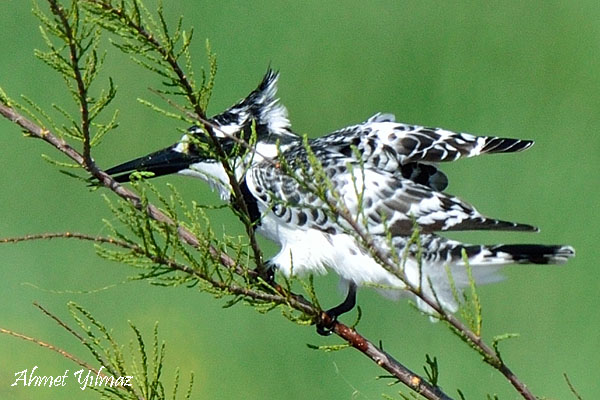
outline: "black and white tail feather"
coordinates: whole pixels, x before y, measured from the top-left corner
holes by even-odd
[[[406,283],[377,263],[351,232],[349,224],[330,210],[329,204],[309,189],[315,182],[314,169],[302,138],[291,130],[287,110],[276,97],[278,74],[269,69],[259,86],[245,98],[209,121],[223,148],[228,152],[235,140],[247,140],[253,126],[257,137],[252,151],[228,153],[258,232],[281,245],[281,251],[269,262],[284,274],[324,273],[328,267],[349,284],[349,296],[343,304],[333,309],[339,314],[354,306],[355,286],[374,285],[393,298],[402,295],[407,284],[416,285],[424,280],[433,282],[425,291],[439,299],[442,307],[453,312],[457,307],[447,274],[448,267],[458,290],[466,287],[468,283],[462,252],[466,252],[474,276],[479,283],[498,281],[498,268],[510,264],[562,264],[575,255],[571,246],[553,246],[532,244],[500,245],[469,245],[438,236],[438,232],[464,230],[492,230],[537,231],[534,226],[486,217],[469,204],[444,192],[449,180],[438,168],[439,163],[486,154],[520,152],[532,146],[534,141],[457,133],[442,129],[398,123],[392,114],[377,114],[362,123],[344,128],[322,137],[308,140],[308,146],[328,179],[330,187],[339,197],[328,192],[329,200],[341,199],[343,205],[382,249],[400,256],[407,254],[400,276],[405,276]],[[221,163],[189,140],[190,135],[199,141],[207,141],[200,127],[191,127],[181,140],[168,148],[106,170],[120,182],[127,181],[130,172],[144,170],[160,175],[175,173],[201,178],[217,188],[225,200],[231,197],[231,189]],[[416,248],[408,243],[417,222],[422,252],[422,266],[418,267]],[[417,302],[422,309],[430,311],[424,303]]]

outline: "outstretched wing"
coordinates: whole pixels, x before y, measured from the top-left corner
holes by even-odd
[[[366,170],[364,176],[364,197],[362,201],[364,213],[369,219],[368,225],[371,233],[376,234],[384,234],[386,229],[394,236],[410,235],[413,230],[414,222],[418,225],[422,233],[430,233],[442,231],[493,230],[526,231],[538,231],[531,225],[510,222],[484,216],[471,205],[457,197],[433,190],[428,187],[398,176],[371,170]]]
[[[360,158],[365,167],[392,173],[399,173],[405,178],[440,192],[446,188],[448,183],[447,176],[436,167],[435,163],[452,161],[462,157],[470,157],[486,153],[505,153],[521,151],[533,146],[533,141],[485,136],[476,136],[464,133],[457,133],[439,128],[433,128],[397,123],[392,114],[377,114],[363,123],[348,127],[312,141],[311,148],[323,149],[324,157],[341,155],[351,160]]]
[[[483,154],[508,153],[522,151],[532,146],[534,142],[530,140],[526,140],[485,136],[476,136],[465,133],[457,133],[439,128],[430,128],[400,124],[396,124],[377,131],[378,140],[387,140],[397,153],[405,157],[405,162],[412,162],[416,161],[432,163],[452,161],[462,157],[471,157]],[[386,130],[392,129],[391,133]]]
[[[393,114],[377,114],[373,116],[363,123],[355,126],[354,128],[368,132],[367,138],[375,138],[384,146],[390,146],[399,156],[402,163],[418,161],[432,163],[452,161],[462,157],[471,157],[483,154],[505,153],[518,152],[525,150],[535,143],[531,140],[527,140],[486,136],[477,136],[466,133],[459,133],[439,128],[434,128],[405,124],[396,122]]]
[[[423,233],[462,230],[501,230],[536,231],[536,227],[485,217],[469,204],[456,197],[434,190],[429,186],[417,183],[399,174],[350,163],[343,155],[323,157],[329,149],[312,147],[315,155],[321,162],[323,171],[330,181],[332,190],[336,192],[352,216],[372,234],[381,235],[388,231],[394,236],[411,235],[415,221]],[[288,165],[304,184],[283,171],[280,164],[265,160],[249,170],[246,178],[249,190],[260,202],[263,210],[271,210],[283,223],[296,225],[300,229],[311,228],[337,234],[349,226],[322,200],[309,189],[323,183],[315,182],[311,166],[301,157],[305,154],[299,148],[286,154]],[[328,191],[329,201],[334,202],[339,198]]]

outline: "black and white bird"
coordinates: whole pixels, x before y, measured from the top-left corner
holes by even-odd
[[[460,290],[468,286],[469,281],[462,253],[466,252],[476,283],[488,283],[502,279],[497,270],[508,264],[562,264],[575,255],[571,246],[527,244],[499,245],[477,245],[465,244],[439,236],[438,232],[476,230],[538,231],[534,226],[485,217],[470,204],[444,192],[448,182],[445,174],[437,168],[438,163],[485,154],[519,152],[532,146],[534,141],[473,135],[398,123],[392,114],[377,114],[362,123],[339,130],[320,138],[306,140],[292,131],[286,109],[276,97],[278,74],[270,69],[258,87],[245,98],[222,113],[207,121],[231,165],[257,232],[278,243],[282,249],[268,263],[286,276],[335,271],[348,288],[348,296],[342,304],[327,311],[333,319],[354,307],[357,286],[372,286],[389,297],[396,298],[406,294],[406,282],[421,289],[430,298],[436,298],[444,309],[454,313],[458,307],[448,275],[450,270],[455,287]],[[233,199],[230,181],[220,161],[205,148],[212,142],[201,128],[193,125],[178,142],[165,149],[106,170],[119,182],[126,182],[133,171],[151,171],[156,176],[175,173],[205,180],[218,190],[224,201]],[[384,254],[401,261],[396,275],[379,264],[353,230],[357,225]],[[416,224],[419,230],[419,246],[410,240]],[[428,305],[416,298],[419,307],[426,312],[432,311]],[[344,215],[332,211],[332,203],[344,211]],[[314,185],[321,185],[321,194],[313,192]],[[249,144],[241,147],[241,140]]]

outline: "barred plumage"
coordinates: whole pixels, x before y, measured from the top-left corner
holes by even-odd
[[[329,203],[341,202],[340,206],[368,233],[382,250],[397,257],[408,256],[401,268],[411,285],[431,280],[436,297],[444,308],[454,312],[456,305],[445,267],[452,271],[457,288],[462,289],[468,284],[462,254],[466,252],[475,277],[480,284],[499,280],[498,267],[515,263],[560,264],[575,254],[570,246],[524,245],[469,245],[437,236],[438,232],[462,230],[495,230],[538,231],[534,226],[486,217],[463,200],[443,192],[448,182],[446,175],[438,169],[437,164],[477,155],[523,151],[533,145],[534,141],[457,133],[442,129],[397,123],[392,114],[377,114],[362,123],[344,128],[322,137],[305,141],[292,132],[285,107],[275,97],[278,74],[269,70],[258,88],[244,99],[209,121],[233,167],[258,232],[280,244],[282,250],[269,261],[285,275],[334,270],[349,286],[349,295],[345,302],[330,311],[338,315],[354,305],[354,288],[358,285],[371,285],[394,297],[402,296],[405,283],[377,263],[351,232],[350,223],[331,210]],[[222,198],[229,201],[231,194],[229,181],[220,163],[197,143],[210,143],[200,127],[191,127],[179,142],[166,149],[106,170],[122,183],[132,170],[147,170],[159,175],[177,173],[205,179],[220,191]],[[416,246],[409,242],[416,222],[419,227],[423,266],[418,268]],[[250,140],[253,125],[256,135],[251,151],[239,151],[238,140]],[[315,185],[325,188],[324,197],[317,195]],[[425,310],[430,310],[422,302],[417,303]],[[432,292],[428,284],[424,291]]]

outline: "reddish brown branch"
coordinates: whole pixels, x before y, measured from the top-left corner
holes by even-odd
[[[447,400],[451,398],[444,393],[440,388],[429,383],[421,377],[405,367],[396,360],[389,354],[376,346],[371,342],[355,330],[341,323],[334,324],[334,332],[373,361],[379,366],[387,371],[405,385],[427,399],[438,399]]]
[[[352,216],[348,209],[343,205],[339,207],[331,201],[326,199],[328,206],[339,214],[350,226],[354,232],[370,251],[372,256],[389,272],[395,275],[406,284],[405,290],[409,291],[437,312],[440,318],[446,321],[458,335],[468,342],[472,343],[474,349],[483,356],[483,360],[504,375],[505,377],[523,398],[529,400],[537,400],[537,398],[529,389],[526,384],[519,379],[500,357],[495,350],[485,343],[482,338],[470,329],[459,319],[452,314],[443,309],[437,300],[425,295],[419,287],[412,286],[397,268],[395,264],[374,242],[372,238],[358,223]]]
[[[379,349],[356,331],[336,321],[333,325],[333,331],[339,336],[368,357],[378,365],[393,375],[401,382],[430,400],[449,399],[441,390],[427,383],[422,377],[408,369],[383,350]],[[64,141],[49,131],[39,126],[21,115],[12,108],[0,103],[0,114],[26,130],[31,136],[44,140],[80,165],[85,166],[84,159],[81,154]],[[301,296],[286,292],[282,287],[276,287],[282,296],[272,295],[261,293],[257,300],[286,302],[296,309],[311,315],[318,315],[315,307]],[[90,172],[106,187],[122,198],[130,202],[139,210],[142,206],[142,202],[139,196],[122,186],[103,171],[94,168]],[[228,255],[209,245],[208,250],[212,256],[225,267],[242,276],[247,276],[253,273],[240,266]],[[193,247],[197,248],[202,246],[201,241],[191,232],[181,225],[177,225],[177,229],[180,239],[185,243]],[[153,205],[149,204],[145,210],[148,216],[154,220],[175,226],[174,221]],[[119,245],[123,244],[112,239],[101,239],[80,234],[46,234],[46,238],[57,237],[68,237],[94,240]],[[256,296],[258,292],[240,286],[232,285],[227,288],[236,294],[252,297]],[[154,260],[161,261],[176,270],[188,273],[198,273],[190,267],[167,260]],[[15,242],[27,239],[12,238],[3,240],[7,242]],[[44,238],[44,235],[30,236],[30,239]]]
[[[74,362],[82,367],[95,372],[99,372],[95,368],[66,351],[58,347],[46,342],[24,335],[14,331],[3,328],[0,328],[0,333],[6,334],[14,337],[34,343],[41,347],[48,349],[55,352],[59,354],[63,357],[68,359]]]

